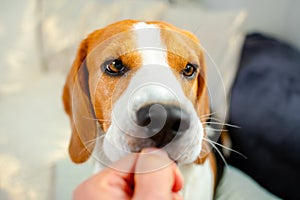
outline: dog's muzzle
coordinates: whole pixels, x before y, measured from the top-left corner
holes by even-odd
[[[187,112],[183,109],[178,106],[174,105],[167,105],[155,103],[144,106],[137,110],[136,115],[136,124],[142,127],[146,135],[154,141],[156,147],[160,148],[165,146],[171,142],[174,138],[174,140],[180,137],[185,131],[189,129],[190,125],[190,118]]]

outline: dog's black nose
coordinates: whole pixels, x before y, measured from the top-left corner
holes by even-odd
[[[188,129],[190,125],[190,121],[188,113],[184,110],[177,106],[171,105],[154,104],[150,104],[141,108],[137,111],[137,125],[145,127],[148,136],[157,144],[155,146],[159,148],[164,146],[168,144],[176,135],[181,133]]]

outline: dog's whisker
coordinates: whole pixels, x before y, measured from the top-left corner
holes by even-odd
[[[94,119],[100,122],[111,122],[111,120],[98,119],[96,118]]]
[[[226,123],[219,122],[215,122],[211,121],[213,122],[206,122],[203,124],[208,124],[209,125],[210,124],[221,125],[225,126],[224,125],[229,127],[236,128],[242,128],[240,127],[239,126]]]
[[[209,116],[205,117],[200,118],[201,121],[206,121],[204,122],[210,121],[211,117]]]
[[[215,117],[211,117],[211,120],[213,120],[217,122],[223,123],[224,122],[220,119]]]
[[[227,126],[237,126],[236,128],[242,128],[240,127],[236,125],[225,123],[223,123],[225,122],[221,120],[221,119],[213,117],[211,117],[211,120],[214,120],[210,122],[215,123],[221,123]]]
[[[223,161],[226,167],[228,165],[224,157],[220,151],[215,145],[212,141],[208,140],[204,140],[207,141],[211,146],[212,144],[212,147],[216,150]]]
[[[111,122],[111,120],[107,120],[103,119],[95,118],[83,116],[83,118],[90,120],[98,121],[103,122]]]
[[[213,113],[209,113],[205,115],[201,115],[200,118],[214,115],[215,114],[217,113],[215,112],[211,112]]]
[[[210,128],[205,128],[207,129],[215,131],[227,131],[229,130],[225,129],[220,128],[220,129],[209,127]]]
[[[241,156],[246,159],[248,158],[243,154],[231,148],[225,146],[209,139],[208,138],[204,138],[202,139],[208,142],[210,142],[225,149],[235,153]]]
[[[97,142],[96,141],[101,139],[106,136],[104,135],[100,135],[102,136],[99,136],[94,139],[90,140],[86,142],[85,141],[85,145],[87,145],[93,142]]]
[[[200,118],[201,119],[208,117],[210,118],[210,116],[211,116],[217,113],[218,112],[212,112],[214,113],[210,113],[205,115],[201,115]]]
[[[95,144],[98,140],[104,139],[105,135],[100,135],[102,136],[99,136],[84,143],[85,147],[85,148],[82,149],[79,153],[79,155],[82,153],[91,146]]]
[[[236,125],[226,123],[225,124],[222,120],[215,117],[211,117],[216,114],[217,114],[217,112],[213,112],[205,115],[203,115],[198,118],[203,119],[210,119],[215,121],[208,121],[203,124],[213,124],[220,125],[224,125],[235,128],[242,128]]]

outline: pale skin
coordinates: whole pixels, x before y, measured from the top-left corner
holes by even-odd
[[[105,169],[91,177],[76,188],[73,195],[73,200],[83,200],[87,199],[92,200],[97,200],[101,199],[110,200],[146,200],[150,199],[171,200],[183,200],[183,197],[179,193],[183,186],[183,178],[178,168],[174,162],[169,159],[166,152],[152,148],[148,148],[143,150],[140,154],[131,154],[114,163]]]

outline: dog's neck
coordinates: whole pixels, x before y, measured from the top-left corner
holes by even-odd
[[[210,161],[211,160],[207,159],[206,160],[202,165],[191,163],[193,164],[188,164],[180,166],[179,167],[180,170],[184,178],[184,186],[182,192],[182,194],[185,200],[190,200],[199,199],[204,200],[213,199],[214,189],[214,178],[213,173],[211,167]]]

